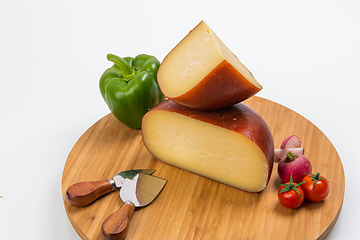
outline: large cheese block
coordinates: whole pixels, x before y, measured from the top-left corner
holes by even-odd
[[[166,163],[240,189],[251,192],[259,192],[266,187],[271,175],[274,158],[274,145],[272,135],[267,125],[258,113],[243,103],[239,103],[233,106],[217,110],[210,110],[206,111],[189,108],[181,105],[170,100],[166,100],[153,108],[143,117],[142,124],[143,141],[147,149],[158,159]]]
[[[161,89],[165,96],[174,101],[188,107],[199,109],[211,110],[230,106],[246,99],[254,95],[263,88],[255,79],[252,74],[217,36],[203,20],[169,52],[162,62],[158,71],[158,82]]]

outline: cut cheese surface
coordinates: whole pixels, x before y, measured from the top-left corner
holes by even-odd
[[[144,143],[148,150],[157,158],[166,163],[220,182],[250,192],[258,192],[264,189],[267,185],[272,166],[263,152],[253,141],[238,132],[187,116],[174,112],[160,109],[150,111],[144,116],[142,128]]]
[[[166,56],[159,69],[158,74],[158,79],[160,87],[164,94],[169,98],[186,106],[201,109],[214,109],[233,104],[242,101],[260,91],[262,87],[255,79],[251,73],[218,37],[205,22],[202,21]],[[228,95],[224,98],[223,94],[218,92],[216,93],[223,99],[224,103],[217,101],[220,106],[213,106],[212,102],[199,102],[199,98],[209,98],[219,89]]]

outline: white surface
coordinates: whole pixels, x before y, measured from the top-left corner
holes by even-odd
[[[338,221],[328,239],[354,239],[360,225],[359,195],[358,181],[360,161],[357,151],[359,147],[359,96],[358,92],[360,77],[360,2],[355,0],[331,1],[295,1],[291,0],[235,1],[124,1],[75,1],[15,0],[0,2],[0,111],[0,197],[0,239],[79,239],[68,220],[64,209],[61,192],[62,171],[68,154],[79,137],[94,123],[109,112],[99,92],[98,85],[99,78],[103,71],[112,65],[105,59],[108,52],[123,56],[134,56],[140,53],[156,55],[161,60],[200,20],[205,20],[224,42],[252,72],[264,88],[258,95],[291,108],[311,121],[323,131],[335,146],[342,160],[346,177],[346,188],[343,208]]]

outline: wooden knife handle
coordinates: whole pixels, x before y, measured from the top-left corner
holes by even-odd
[[[112,186],[109,180],[102,180],[100,181],[92,181],[75,183],[69,187],[66,193],[66,200],[70,205],[77,206],[84,206],[89,204],[93,202],[100,197],[112,191]]]
[[[114,213],[104,220],[101,230],[101,235],[102,239],[107,240],[122,240],[126,237],[128,230],[128,226],[133,214],[135,209],[135,205],[131,202],[127,201]]]

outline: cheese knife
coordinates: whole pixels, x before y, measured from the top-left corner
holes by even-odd
[[[71,205],[79,207],[88,205],[93,202],[97,199],[104,195],[113,191],[118,188],[122,187],[124,181],[128,178],[132,178],[138,174],[138,173],[142,173],[146,175],[150,175],[156,170],[150,169],[138,169],[136,170],[131,170],[123,171],[118,173],[112,178],[106,180],[94,181],[79,182],[72,185],[67,189],[66,196],[66,201]]]
[[[161,178],[142,173],[138,173],[133,179],[128,178],[124,181],[123,185],[120,191],[120,199],[124,202],[122,206],[118,210],[108,217],[104,221],[101,228],[101,237],[105,240],[119,240],[125,238],[128,230],[128,225],[131,219],[135,209],[135,207],[143,207],[151,203],[158,195],[165,185],[168,180]]]

